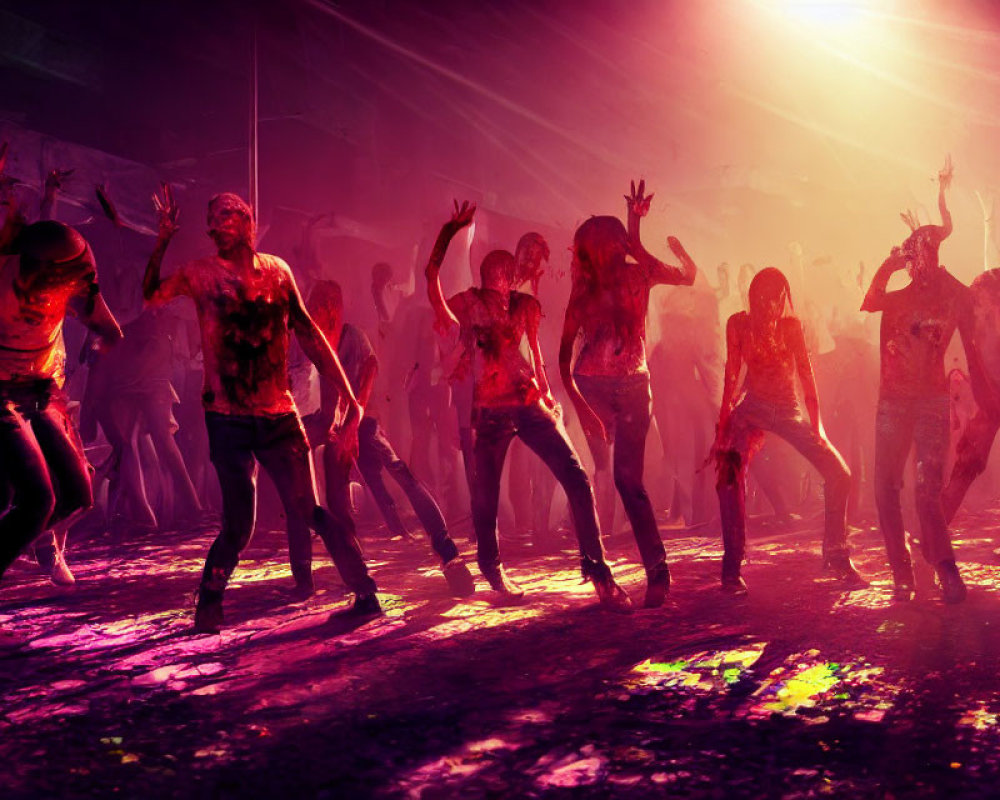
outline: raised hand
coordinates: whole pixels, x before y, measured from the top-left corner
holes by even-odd
[[[454,199],[454,209],[451,217],[446,225],[453,234],[472,223],[476,209],[476,205],[464,200],[460,207],[458,201]]]
[[[61,190],[65,181],[72,177],[75,171],[74,169],[66,169],[54,168],[46,176],[44,187],[46,193],[55,192]]]
[[[158,219],[158,233],[161,238],[170,239],[179,229],[178,219],[179,215],[179,208],[174,199],[170,185],[165,181],[160,183],[162,195],[152,194],[152,200]]]
[[[911,232],[915,231],[920,225],[919,218],[915,211],[909,210],[900,213],[900,217],[904,222],[910,228]]]
[[[645,196],[645,182],[642,178],[637,189],[634,179],[630,184],[630,194],[624,196],[626,201],[629,214],[640,218],[644,217],[648,213],[653,194]]]
[[[945,164],[939,172],[938,177],[939,185],[942,190],[948,189],[953,177],[953,166],[950,154],[946,156]]]
[[[98,184],[95,188],[95,193],[104,214],[116,227],[122,227],[123,223],[111,198],[106,187],[102,184]]]

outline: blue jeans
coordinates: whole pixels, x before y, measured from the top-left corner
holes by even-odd
[[[0,519],[0,576],[18,556],[21,550],[39,536],[48,526],[92,506],[92,490],[89,470],[81,442],[67,414],[63,394],[51,380],[26,383],[0,382],[0,476],[11,504],[10,508]]]
[[[432,546],[445,564],[458,555],[457,547],[449,535],[445,521],[439,507],[427,487],[416,478],[406,463],[398,457],[377,420],[366,416],[359,426],[359,451],[357,466],[382,513],[393,535],[408,535],[394,501],[385,485],[382,474],[384,470],[389,473],[404,491],[425,530],[431,539]],[[324,464],[327,480],[327,504],[336,519],[350,518],[349,478],[350,474],[350,463],[344,460],[334,440],[325,449]]]
[[[718,455],[718,491],[724,544],[723,577],[738,576],[745,553],[745,487],[746,471],[754,440],[763,431],[771,431],[789,443],[817,469],[824,481],[825,518],[823,550],[824,559],[848,556],[846,518],[847,503],[850,489],[850,472],[840,453],[825,439],[816,434],[797,406],[780,406],[748,396],[739,403],[730,416],[726,441],[729,446]]]
[[[263,466],[274,483],[286,512],[291,566],[297,584],[311,580],[311,527],[321,537],[346,585],[358,595],[376,592],[376,584],[368,573],[353,527],[327,514],[317,503],[309,444],[297,414],[289,413],[274,417],[221,414],[207,411],[206,416],[211,460],[217,472],[222,492],[222,527],[209,552],[203,574],[203,586],[210,591],[222,592],[238,562],[239,554],[251,540],[255,522],[258,463]]]
[[[643,482],[645,446],[651,420],[651,396],[649,375],[640,374],[632,377],[575,375],[576,383],[585,400],[602,421],[610,441],[614,443],[613,460],[614,482],[633,531],[646,572],[651,573],[666,562],[666,552],[657,525],[652,504]],[[606,470],[609,462],[608,443],[588,436],[588,442],[598,471]]]
[[[472,500],[473,521],[477,540],[477,558],[480,569],[485,576],[496,575],[501,563],[496,522],[502,471],[507,451],[514,436],[519,437],[548,467],[565,490],[584,562],[591,573],[611,574],[605,562],[593,493],[590,482],[557,414],[535,404],[528,406],[481,408],[474,412],[473,423],[475,435],[474,454],[475,477]]]
[[[880,398],[876,418],[874,482],[879,519],[885,541],[890,567],[897,582],[913,584],[912,569],[906,544],[900,501],[904,469],[912,444],[915,450],[916,464],[915,502],[921,531],[921,546],[925,559],[934,566],[954,557],[941,497],[944,468],[949,445],[950,401],[946,394],[919,398]]]

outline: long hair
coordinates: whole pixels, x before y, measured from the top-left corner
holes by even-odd
[[[626,228],[616,216],[592,216],[578,227],[574,235],[574,249],[573,276],[574,283],[581,280],[595,287],[614,267],[624,265],[628,238]]]
[[[794,313],[791,297],[790,287],[786,277],[780,270],[774,267],[766,267],[756,274],[750,284],[748,291],[749,313],[752,321],[762,323],[766,321],[768,307],[776,301],[783,301],[780,317],[786,316],[790,313]]]

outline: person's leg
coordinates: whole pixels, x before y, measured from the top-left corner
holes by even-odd
[[[493,588],[503,591],[504,584],[497,529],[497,518],[501,477],[506,454],[514,434],[514,425],[510,412],[481,409],[476,425],[473,453],[473,469],[475,478],[472,488],[472,515],[477,544],[477,562],[481,572]]]
[[[56,496],[43,454],[28,423],[12,404],[0,404],[0,451],[3,455],[4,465],[10,497],[10,507],[0,519],[0,579],[9,566],[16,560],[22,549],[42,533],[56,506]]]
[[[645,570],[650,581],[669,582],[665,550],[657,525],[652,505],[643,481],[643,475],[646,440],[650,424],[650,395],[648,383],[633,381],[618,394],[616,429],[616,442],[614,452],[614,473],[615,483],[631,525]]]
[[[108,413],[101,417],[102,429],[120,455],[118,487],[120,491],[115,510],[121,515],[128,509],[128,520],[148,529],[155,529],[159,524],[148,498],[136,440],[139,412],[135,405],[136,397],[129,395],[109,399]]]
[[[914,580],[909,550],[906,545],[900,498],[903,475],[913,436],[913,415],[905,402],[881,400],[876,415],[876,430],[873,479],[879,520],[885,542],[888,560],[896,588],[896,596],[900,599],[908,599],[912,596]]]
[[[408,539],[412,538],[401,518],[395,502],[385,485],[382,474],[385,461],[383,449],[376,437],[378,432],[378,424],[375,419],[366,417],[362,421],[359,428],[359,451],[357,461],[358,469],[368,489],[371,493],[392,535]]]
[[[851,485],[850,472],[841,454],[826,440],[816,434],[808,422],[799,415],[779,415],[771,429],[787,441],[818,471],[824,482],[825,526],[823,549],[824,562],[830,565],[845,564],[849,558],[846,521],[847,505]]]
[[[308,537],[308,528],[313,527],[322,539],[344,582],[359,599],[373,597],[378,588],[369,574],[352,526],[347,527],[320,507],[316,499],[315,479],[307,441],[299,417],[293,413],[274,419],[260,420],[261,437],[255,449],[256,456],[273,481],[286,511],[290,531],[293,524],[305,527],[311,562],[311,541]],[[295,542],[296,552],[289,555],[301,565],[306,562],[302,539],[297,538]],[[371,608],[366,610],[377,611],[375,603]]]
[[[956,565],[954,553],[941,499],[944,465],[947,457],[949,438],[949,400],[947,396],[930,398],[920,403],[914,426],[915,461],[916,471],[915,502],[921,530],[921,545],[924,558],[937,572],[944,599],[949,603],[957,603],[964,599],[966,590]]]
[[[739,594],[746,592],[746,585],[741,576],[741,570],[745,555],[746,527],[746,486],[747,474],[754,447],[763,435],[761,427],[770,423],[774,410],[746,398],[732,412],[729,419],[724,443],[716,454],[717,487],[724,549],[721,574],[722,589]]]
[[[175,503],[174,516],[180,519],[197,519],[202,511],[201,502],[174,436],[176,425],[172,411],[172,405],[159,398],[150,401],[145,411],[146,425],[161,463],[170,477],[173,485]]]
[[[431,539],[432,547],[445,564],[458,556],[458,549],[449,535],[446,523],[440,508],[427,487],[415,477],[409,467],[395,452],[380,425],[376,425],[373,437],[374,444],[384,468],[404,491],[425,531]]]
[[[984,472],[988,464],[990,452],[1000,426],[1000,422],[991,419],[980,409],[970,421],[957,446],[955,463],[947,484],[942,491],[941,499],[946,522],[950,523],[961,504],[972,483]]]
[[[626,592],[615,582],[606,560],[601,540],[594,494],[586,472],[559,418],[552,412],[537,406],[518,408],[516,432],[523,442],[544,461],[565,491],[570,507],[582,557],[581,566],[584,579],[591,580],[603,605],[618,611],[630,611],[633,605]]]
[[[616,415],[608,393],[604,391],[605,381],[599,377],[577,376],[576,379],[579,390],[588,404],[604,425],[607,441],[584,434],[594,463],[593,486],[597,504],[600,527],[606,537],[614,537],[614,527],[617,502],[613,477],[611,453],[616,434],[615,425]]]

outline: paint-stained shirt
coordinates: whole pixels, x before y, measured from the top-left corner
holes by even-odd
[[[289,319],[292,303],[304,308],[289,266],[277,256],[256,253],[252,269],[246,270],[215,255],[190,262],[162,281],[150,302],[164,303],[181,296],[193,298],[201,331],[204,360],[203,404],[206,411],[232,415],[275,416],[296,411],[288,375]]]
[[[58,285],[45,287],[43,291],[26,295],[18,289],[15,281],[20,271],[20,256],[0,256],[0,381],[27,381],[51,379],[61,386],[65,379],[66,352],[63,336],[63,325],[70,301],[77,297],[87,297],[96,291],[96,270],[83,277],[74,277]]]

